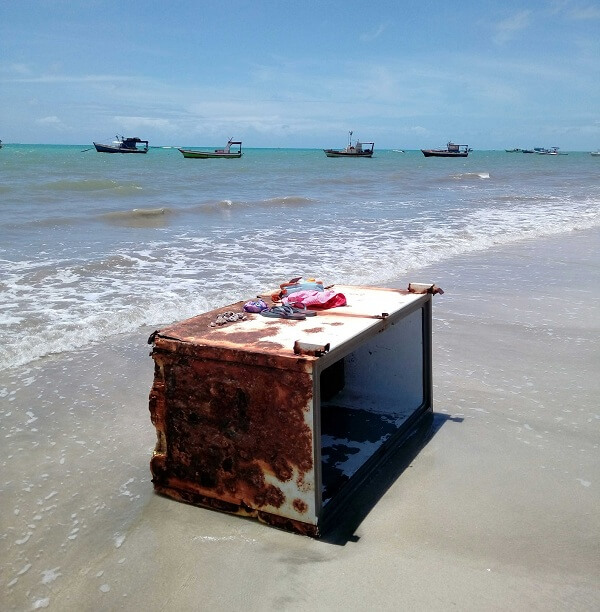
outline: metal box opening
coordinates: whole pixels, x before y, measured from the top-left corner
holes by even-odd
[[[354,476],[364,466],[378,454],[385,445],[397,435],[408,419],[426,407],[426,385],[424,367],[423,310],[417,310],[382,333],[364,342],[352,352],[323,370],[320,377],[322,485],[322,501],[324,508]]]

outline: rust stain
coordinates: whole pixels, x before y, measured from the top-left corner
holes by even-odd
[[[305,481],[304,474],[299,474],[296,480],[296,484],[298,488],[299,491],[303,492],[307,492],[310,490],[311,486]]]
[[[159,331],[159,333],[170,337],[191,337],[204,335],[207,331],[211,330],[210,323],[214,321],[218,315],[229,311],[238,312],[243,312],[243,302],[239,302],[234,304],[205,313],[196,316],[183,321],[178,322]],[[236,325],[236,323],[227,323],[226,326]]]
[[[258,512],[258,520],[275,527],[288,531],[299,533],[299,534],[314,537],[320,537],[318,526],[288,518],[264,512]]]
[[[322,327],[313,327],[315,328],[311,328],[304,330],[306,334],[307,333],[319,333],[324,331],[324,328]]]
[[[298,513],[302,514],[306,513],[308,509],[308,505],[302,500],[298,498],[295,498],[293,502],[293,506],[296,510]]]
[[[156,489],[177,498],[216,499],[235,508],[244,507],[248,513],[267,507],[280,508],[286,501],[282,489],[266,481],[265,475],[270,474],[282,483],[291,480],[296,469],[300,479],[313,467],[312,450],[312,434],[303,417],[312,397],[312,377],[306,372],[280,370],[274,371],[267,367],[195,358],[187,354],[172,354],[155,350],[155,380],[150,395],[150,414],[157,431],[157,445],[150,464]]]
[[[219,346],[175,340],[157,336],[151,356],[156,360],[167,359],[170,355],[177,354],[180,358],[187,357],[192,360],[197,359],[236,363],[248,366],[272,368],[273,370],[282,369],[297,371],[308,373],[312,372],[311,363],[315,358],[311,356],[299,356],[294,354],[292,347],[273,350],[271,346],[261,350],[254,344],[241,349],[236,345],[223,344]]]
[[[278,352],[285,348],[282,344],[265,339],[277,335],[277,329],[270,327],[259,331],[240,331],[234,330],[230,331],[223,329],[213,329],[209,332],[211,341],[229,343],[238,349],[241,347],[246,349],[250,348],[254,350],[274,351]]]
[[[257,519],[261,522],[275,527],[307,536],[314,537],[319,537],[320,534],[317,526],[312,524],[288,518],[283,517],[266,512],[250,508],[243,504],[235,504],[203,495],[183,488],[177,489],[163,486],[155,484],[155,489],[157,493],[165,495],[182,502],[204,507],[209,509],[228,513],[246,517],[252,517]]]
[[[258,341],[262,341],[266,338],[277,335],[277,329],[267,328],[260,330],[248,331],[228,330],[226,326],[219,328],[211,328],[209,332],[211,338],[223,339],[242,344],[249,344]]]

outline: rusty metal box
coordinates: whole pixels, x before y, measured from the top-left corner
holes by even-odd
[[[348,499],[348,494],[399,444],[432,407],[431,338],[431,293],[414,294],[404,290],[351,286],[334,287],[346,296],[347,306],[317,312],[316,316],[297,321],[248,314],[246,319],[211,328],[210,323],[224,311],[242,311],[243,301],[160,329],[151,336],[156,373],[150,395],[150,414],[158,436],[151,466],[155,491],[188,503],[255,518],[272,525],[313,536],[320,536],[329,519]]]

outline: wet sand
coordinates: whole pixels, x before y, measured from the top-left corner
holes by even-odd
[[[147,412],[153,369],[146,340],[151,328],[88,350],[46,358],[26,368],[0,374],[0,433],[2,440],[0,492],[0,607],[4,610],[117,610],[121,609],[176,610],[449,610],[591,610],[600,608],[600,405],[600,320],[597,305],[600,294],[600,231],[586,231],[467,256],[407,276],[398,286],[419,280],[435,282],[447,292],[434,298],[434,420],[428,439],[403,450],[377,475],[348,511],[348,521],[323,542],[294,535],[251,521],[185,505],[153,494],[148,465],[156,437]]]

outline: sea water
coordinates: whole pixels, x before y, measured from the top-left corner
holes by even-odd
[[[600,158],[584,153],[550,156],[475,150],[466,158],[426,158],[418,151],[376,151],[372,159],[327,158],[321,150],[283,149],[246,149],[241,159],[186,160],[176,148],[151,148],[147,155],[103,155],[83,146],[6,145],[0,152],[0,369],[27,364],[47,355],[86,347],[147,325],[158,326],[256,295],[296,276],[317,277],[325,283],[384,285],[401,280],[420,280],[419,268],[470,252],[482,252],[496,246],[599,226],[600,222]]]
[[[3,450],[0,460],[0,599],[3,611],[142,608],[152,610],[168,602],[186,610],[201,601],[240,603],[264,607],[264,593],[231,591],[229,567],[245,559],[249,577],[257,566],[277,596],[282,569],[294,578],[299,558],[314,564],[325,559],[352,578],[357,558],[368,559],[379,576],[396,578],[399,557],[417,582],[431,559],[441,568],[441,585],[456,584],[455,595],[472,599],[474,570],[485,574],[480,599],[506,592],[522,608],[531,603],[531,583],[541,584],[539,602],[569,601],[575,609],[595,609],[598,493],[597,327],[595,318],[600,158],[575,153],[555,157],[475,151],[466,159],[424,159],[420,152],[377,151],[373,159],[329,159],[319,150],[247,150],[241,160],[185,160],[176,149],[151,149],[147,155],[106,155],[85,148],[8,145],[0,151],[0,435]],[[435,298],[433,359],[436,435],[401,475],[400,489],[386,486],[400,472],[395,460],[370,491],[386,489],[386,495],[369,511],[371,493],[354,502],[354,517],[370,512],[352,539],[359,548],[288,539],[287,534],[154,495],[148,464],[157,438],[147,410],[154,369],[145,338],[160,325],[255,294],[301,273],[331,283],[349,282],[405,286],[412,281],[437,281],[447,292]],[[338,601],[345,591],[315,586],[319,601]],[[408,598],[422,603],[424,589],[415,588]]]

